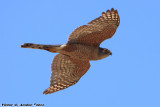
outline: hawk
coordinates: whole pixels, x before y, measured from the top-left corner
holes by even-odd
[[[51,65],[51,70],[50,87],[46,89],[43,93],[44,94],[50,94],[69,87],[77,83],[82,76],[87,72],[90,67],[90,65],[89,61],[92,60],[99,60],[107,57],[113,53],[108,49],[99,47],[100,45],[103,41],[112,37],[116,31],[117,27],[119,26],[120,20],[117,10],[112,9],[111,10],[107,10],[105,14],[103,11],[101,16],[93,20],[86,25],[81,26],[74,30],[69,36],[68,40],[66,44],[56,45],[47,45],[28,43],[24,43],[21,47],[21,48],[25,48],[38,49],[46,50],[53,53],[60,53],[55,56]]]

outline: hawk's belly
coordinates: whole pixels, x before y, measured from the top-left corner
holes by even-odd
[[[63,50],[64,50],[66,51],[62,54],[65,54],[73,58],[79,59],[82,60],[99,60],[97,58],[98,52],[98,48],[100,47],[91,46],[76,44],[72,45],[70,45],[66,46]]]

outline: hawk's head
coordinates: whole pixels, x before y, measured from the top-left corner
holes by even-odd
[[[112,55],[112,52],[109,50],[105,48],[99,48],[98,56],[100,60],[101,59],[108,57],[110,55]]]

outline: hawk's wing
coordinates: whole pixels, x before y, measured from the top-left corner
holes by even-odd
[[[102,42],[107,39],[111,38],[114,34],[118,26],[119,26],[120,20],[117,10],[114,10],[112,7],[111,11],[109,10],[108,9],[106,13],[104,13],[103,11],[102,16],[101,16],[92,21],[87,24],[89,25],[85,25],[81,26],[73,31],[70,36],[69,35],[68,42],[66,43],[71,44],[84,44],[94,46],[99,46],[101,42]]]
[[[61,90],[73,85],[78,82],[79,79],[87,72],[90,67],[89,61],[85,61],[72,59],[68,56],[61,54],[57,54],[54,58],[52,63],[51,66],[51,73],[52,71],[50,81],[50,87],[43,92],[43,94],[50,94],[57,91]]]

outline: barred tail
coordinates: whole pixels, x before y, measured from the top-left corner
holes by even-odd
[[[62,45],[46,45],[38,44],[28,43],[24,43],[25,44],[21,45],[21,48],[26,48],[37,49],[46,50],[54,53],[58,51],[56,50]]]

